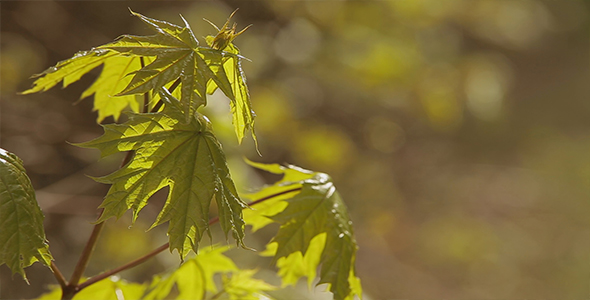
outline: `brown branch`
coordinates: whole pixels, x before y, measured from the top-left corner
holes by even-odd
[[[104,225],[104,221],[95,225],[86,245],[78,262],[71,277],[68,286],[76,286],[82,277],[85,270],[88,264],[90,256],[94,250],[99,235]]]
[[[145,255],[139,258],[114,269],[104,272],[89,279],[83,283],[77,286],[76,292],[77,292],[88,286],[113,275],[136,266],[144,262],[158,254],[170,248],[168,242]],[[278,193],[270,195],[249,203],[249,207],[255,205],[270,199],[276,197],[290,193],[300,191],[301,187],[295,188]],[[209,220],[208,224],[212,225],[219,222],[219,217],[215,217]]]
[[[86,245],[77,263],[73,273],[69,282],[64,288],[62,285],[62,300],[72,299],[75,294],[79,291],[78,284],[81,279],[86,268],[89,262],[90,257],[96,245],[96,243],[104,225],[104,221],[95,225]],[[102,211],[98,218],[99,220],[102,215]]]
[[[105,272],[91,278],[84,282],[78,286],[78,290],[81,290],[86,287],[97,282],[113,275],[122,271],[129,269],[138,265],[146,261],[152,257],[164,251],[169,248],[169,243],[166,243],[158,248],[143,256],[137,259],[119,267]]]
[[[51,261],[50,267],[54,275],[54,276],[60,285],[63,290],[67,285],[67,282],[65,278],[57,266],[54,262],[55,261]]]
[[[254,201],[248,204],[250,206],[252,206],[270,199],[276,197],[287,194],[293,192],[301,191],[302,188],[300,187],[296,188],[295,188],[274,194],[270,195]]]
[[[73,272],[69,282],[64,286],[62,286],[62,300],[72,299],[75,294],[80,291],[79,285],[78,285],[89,262],[90,257],[94,250],[99,236],[104,226],[104,222],[105,221],[95,224],[95,225],[91,234],[79,259]],[[126,155],[121,164],[120,168],[126,165],[130,160],[133,155],[133,151],[129,151]],[[102,209],[97,220],[100,220],[105,209]]]

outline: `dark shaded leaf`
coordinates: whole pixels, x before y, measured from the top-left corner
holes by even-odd
[[[24,269],[38,260],[48,267],[53,259],[49,251],[43,227],[43,221],[44,217],[36,200],[34,190],[24,168],[21,160],[15,155],[0,148],[0,265],[5,264],[15,273],[19,273],[27,280]]]

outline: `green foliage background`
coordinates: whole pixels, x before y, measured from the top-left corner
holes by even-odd
[[[1,146],[22,158],[45,214],[45,224],[53,255],[67,275],[74,268],[70,253],[79,253],[91,228],[96,208],[109,187],[96,184],[83,174],[99,176],[115,170],[122,157],[106,158],[96,165],[100,153],[74,147],[62,141],[83,142],[101,135],[90,99],[71,105],[94,80],[90,75],[66,89],[23,97],[15,94],[30,87],[28,76],[71,56],[76,51],[107,43],[123,33],[149,34],[149,29],[129,15],[128,7],[148,16],[180,23],[179,12],[187,19],[199,37],[215,32],[202,18],[221,24],[235,7],[241,7],[235,18],[241,26],[254,25],[234,42],[253,63],[243,62],[257,119],[257,134],[264,162],[287,162],[330,174],[350,209],[360,250],[357,254],[357,269],[366,293],[374,299],[395,298],[465,299],[536,298],[580,299],[588,296],[590,232],[590,125],[588,5],[585,1],[558,1],[425,0],[419,1],[340,2],[252,1],[243,4],[232,2],[4,2],[0,4],[1,22]],[[165,228],[155,228],[146,239],[144,233],[165,201],[165,193],[158,193],[155,207],[147,206],[131,229],[126,218],[108,223],[88,273],[116,266],[165,242]],[[216,135],[222,140],[238,190],[277,179],[252,170],[243,163],[240,156],[257,157],[251,138],[238,147],[225,100],[208,101]],[[31,288],[4,266],[0,267],[0,298],[34,297],[40,294],[46,284],[55,283],[48,270],[35,263],[28,272]],[[126,279],[144,281],[147,275],[177,267],[176,257],[161,253],[155,260],[123,274]],[[227,254],[246,258],[243,268],[270,267],[270,260],[231,250]],[[264,228],[246,238],[247,245],[261,250],[273,230]],[[303,282],[292,291],[302,298],[307,285]]]

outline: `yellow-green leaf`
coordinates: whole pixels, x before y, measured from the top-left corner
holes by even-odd
[[[21,93],[24,94],[28,94],[45,91],[51,88],[63,80],[63,88],[78,80],[85,74],[104,63],[104,61],[114,56],[118,55],[118,53],[105,50],[92,50],[90,51],[82,51],[75,54],[72,58],[59,62],[54,66],[49,68],[43,72],[34,76],[36,79],[33,84],[33,87]]]
[[[240,53],[238,48],[229,41],[226,46],[221,50],[235,55],[223,57],[220,67],[216,65],[217,69],[218,78],[227,78],[228,84],[214,80],[209,81],[207,85],[207,93],[212,94],[218,86],[230,100],[230,104],[234,129],[240,143],[248,131],[250,131],[255,142],[256,142],[256,136],[254,132],[254,123],[255,115],[251,103],[245,75],[242,69]],[[215,38],[211,36],[207,36],[207,41],[211,47],[215,47]]]
[[[105,61],[102,72],[95,82],[87,89],[82,94],[80,99],[88,97],[94,94],[94,110],[98,112],[97,122],[99,123],[107,117],[112,116],[117,121],[122,111],[128,107],[134,112],[139,112],[142,104],[142,98],[139,98],[134,95],[117,96],[117,93],[130,83],[131,77],[125,75],[141,69],[140,57],[132,56],[115,56]]]
[[[217,293],[218,290],[215,284],[214,275],[220,273],[234,272],[238,270],[237,266],[227,257],[222,254],[230,248],[226,246],[217,248],[212,250],[207,249],[202,251],[196,256],[186,261],[176,270],[170,274],[161,277],[157,277],[153,280],[142,299],[147,300],[171,299],[170,294],[175,284],[178,290],[178,294],[175,299],[193,299],[197,300],[204,299],[207,292]]]
[[[253,278],[253,276],[256,272],[256,270],[242,270],[229,274],[222,274],[222,283],[224,292],[227,293],[231,300],[250,300],[268,299],[270,298],[266,295],[261,294],[265,291],[274,290],[277,288],[261,280]]]

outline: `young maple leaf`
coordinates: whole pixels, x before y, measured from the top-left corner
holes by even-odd
[[[248,131],[256,138],[253,128],[255,115],[253,111],[244,73],[241,66],[242,57],[236,47],[231,42],[245,30],[235,33],[235,27],[229,28],[228,22],[219,32],[214,46],[201,47],[187,21],[181,16],[185,26],[176,25],[161,20],[153,19],[131,11],[133,15],[149,26],[156,34],[149,36],[125,35],[113,42],[80,52],[37,75],[32,87],[21,94],[27,94],[45,91],[63,81],[64,87],[78,80],[91,70],[104,64],[104,68],[96,83],[84,92],[83,98],[95,93],[95,109],[99,111],[98,122],[108,116],[118,117],[123,109],[130,105],[133,111],[138,112],[139,102],[132,96],[150,93],[156,97],[162,87],[177,81],[181,82],[180,91],[180,101],[183,105],[185,119],[187,123],[199,107],[207,105],[207,94],[211,94],[218,88],[229,98],[235,132],[240,144]],[[139,67],[137,62],[140,57],[145,59],[149,58],[149,64]],[[206,39],[215,40],[214,36]],[[115,86],[118,91],[113,93]]]
[[[213,26],[219,32],[213,37],[206,40],[212,48],[219,50],[225,50],[231,43],[234,39],[246,31],[251,26],[251,24],[247,26],[239,32],[237,34],[236,31],[237,23],[234,23],[230,29],[229,24],[230,20],[237,11],[237,9],[231,13],[226,22],[221,29],[217,27],[214,23],[206,19],[203,19]]]
[[[208,220],[210,203],[215,200],[218,206],[220,223],[226,235],[231,231],[238,245],[244,247],[244,222],[242,218],[242,209],[247,205],[240,200],[228,169],[225,156],[218,141],[214,135],[209,121],[203,115],[195,115],[188,124],[181,122],[182,112],[177,100],[164,89],[159,95],[166,103],[162,112],[146,114],[129,114],[129,120],[123,124],[104,125],[105,134],[94,140],[79,144],[77,146],[99,149],[103,157],[119,152],[135,151],[132,160],[122,168],[107,176],[95,179],[100,182],[112,185],[101,206],[104,211],[98,223],[112,217],[121,217],[127,210],[132,209],[134,221],[151,196],[160,189],[169,186],[170,190],[167,201],[152,227],[170,221],[168,229],[171,250],[177,249],[183,260],[190,250],[197,252],[199,243],[205,232],[209,232]]]

